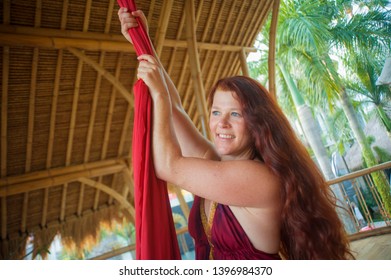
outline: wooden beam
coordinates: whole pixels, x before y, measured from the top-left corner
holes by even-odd
[[[8,91],[9,69],[9,47],[5,46],[3,49],[3,53],[2,86],[2,92],[1,115],[1,160],[0,178],[3,178],[7,176],[7,144],[8,114]],[[2,229],[0,237],[4,240],[7,236],[7,202],[6,197],[1,197],[1,227]],[[4,6],[9,8],[10,3],[6,0]],[[5,15],[7,10],[5,8],[4,15]]]
[[[69,48],[68,50],[80,59],[84,61],[86,63],[91,66],[99,73],[109,81],[122,95],[132,106],[133,104],[133,98],[131,94],[122,84],[122,83],[109,72],[99,65],[99,64],[88,57],[83,53],[79,50],[73,48]]]
[[[60,215],[59,219],[61,222],[65,221],[65,219],[66,203],[67,197],[68,183],[66,182],[63,187],[62,191],[61,202],[60,200],[61,205],[60,210]]]
[[[1,165],[0,174],[1,178],[7,176],[7,144],[8,138],[7,140],[8,122],[8,93],[9,71],[9,47],[4,46],[3,49],[2,77],[2,97],[1,108],[1,156],[0,167]]]
[[[110,140],[110,133],[112,125],[112,120],[114,112],[115,102],[117,94],[116,93],[116,88],[112,86],[112,91],[110,97],[108,112],[106,118],[105,128],[104,132],[103,141],[103,145],[101,155],[101,160],[104,160],[106,158]],[[118,57],[117,56],[117,61],[115,73],[115,79],[119,79],[121,71],[123,53],[120,53]],[[94,206],[93,209],[97,209],[99,202],[100,191],[98,189],[95,194]],[[97,182],[101,182],[102,179],[103,178],[99,177]]]
[[[135,53],[134,48],[124,39],[122,35],[114,35],[92,32],[86,32],[63,30],[42,28],[24,27],[18,26],[0,25],[0,36],[1,38],[0,45],[11,46],[24,46],[61,49],[70,48],[78,48],[91,51],[107,51],[116,52]],[[243,48],[243,46],[239,45],[216,44],[212,43],[198,42],[198,48],[206,50],[227,51],[237,52]],[[163,47],[182,48],[188,48],[187,41],[168,39],[164,39]],[[252,47],[245,47],[246,52],[256,52],[256,48]]]
[[[245,76],[249,77],[250,75],[249,76],[249,71],[247,63],[247,56],[244,50],[243,49],[240,53],[239,51],[240,62],[242,73]]]
[[[134,217],[134,212],[135,214],[134,208],[127,200],[113,189],[103,184],[93,180],[83,177],[82,177],[78,179],[78,181],[85,184],[98,189],[98,190],[102,191],[115,198],[122,206],[128,210],[130,214]]]
[[[22,193],[29,191],[41,190],[47,187],[56,186],[69,183],[75,181],[81,177],[94,177],[114,174],[118,172],[122,172],[124,165],[112,165],[114,166],[104,167],[98,168],[86,171],[80,171],[62,175],[55,176],[43,179],[36,180],[10,185],[0,187],[0,197],[4,197]]]
[[[55,75],[53,95],[51,110],[50,121],[49,135],[48,144],[48,149],[46,163],[46,168],[49,169],[51,168],[53,151],[56,119],[57,109],[57,104],[59,92],[59,87],[60,83],[61,73],[63,57],[63,51],[61,48],[58,52]],[[67,17],[68,7],[68,0],[63,0],[63,7],[62,12],[60,29],[63,30],[66,28]]]
[[[1,229],[2,227],[1,235],[1,239],[4,240],[7,238],[7,201],[6,197],[1,197],[1,208],[0,206],[1,212]]]
[[[205,96],[205,91],[203,83],[202,78],[201,68],[199,60],[199,56],[196,39],[196,30],[195,19],[194,4],[194,0],[186,1],[185,7],[186,23],[186,34],[188,46],[188,51],[190,62],[191,74],[193,82],[194,87],[194,91],[197,97],[197,106],[199,111],[202,127],[203,136],[208,137],[208,131],[207,127],[208,119],[208,113]]]
[[[32,181],[64,175],[82,171],[83,172],[93,173],[95,169],[103,168],[110,168],[113,166],[121,166],[126,167],[125,161],[127,158],[122,159],[112,159],[100,161],[86,163],[78,165],[71,166],[65,167],[61,167],[27,173],[15,176],[0,178],[0,188],[16,184],[25,183]]]
[[[46,163],[46,168],[48,169],[51,167],[52,161],[53,150],[55,134],[56,115],[57,113],[57,105],[59,92],[59,88],[60,82],[63,57],[63,50],[59,50],[58,52],[55,77],[54,83],[54,87],[52,101],[51,109],[50,122],[49,134],[48,145],[48,149]]]
[[[78,48],[91,51],[104,51],[119,52],[117,51],[134,53],[134,49],[130,45],[128,42],[122,42],[102,41],[90,39],[77,39],[53,37],[31,35],[23,34],[25,35],[17,34],[0,33],[1,40],[0,45],[11,46],[24,46],[46,48],[62,49],[69,48]]]
[[[87,32],[88,30],[90,20],[91,8],[92,0],[87,0],[85,11],[83,25],[83,32]]]
[[[391,161],[389,161],[375,166],[364,169],[354,172],[350,173],[346,175],[329,180],[327,182],[328,185],[331,185],[343,182],[344,181],[349,180],[369,174],[376,171],[379,171],[391,168]]]
[[[36,93],[37,75],[38,70],[39,52],[39,48],[34,48],[33,54],[32,67],[30,85],[29,107],[28,118],[27,139],[26,156],[25,169],[25,173],[30,172],[31,168],[32,154],[33,139],[34,131],[35,109],[35,99]]]
[[[28,208],[29,194],[27,191],[24,195],[22,210],[21,227],[20,232],[22,233],[26,232],[26,228],[27,220]]]
[[[159,22],[156,35],[155,38],[156,38],[155,42],[156,52],[159,58],[163,49],[165,39],[169,21],[171,13],[172,6],[173,4],[173,0],[165,0],[167,1],[163,1],[163,8],[161,14],[160,12]]]

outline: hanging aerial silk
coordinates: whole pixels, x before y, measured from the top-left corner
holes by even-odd
[[[152,159],[151,142],[152,101],[149,93],[148,88],[142,80],[138,80],[134,86],[134,119],[132,151],[132,159],[134,174],[135,215],[136,237],[136,259],[144,260],[181,259],[180,253],[167,190],[167,183],[157,178],[155,172]],[[138,27],[129,29],[129,33],[138,56],[142,54],[154,54],[147,34],[142,25],[141,21],[137,19],[139,23]],[[117,0],[120,6],[128,8],[129,11],[136,11],[136,6],[133,0]]]

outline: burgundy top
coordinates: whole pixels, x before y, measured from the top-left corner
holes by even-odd
[[[213,259],[220,260],[272,260],[281,259],[279,255],[266,253],[255,248],[250,241],[248,237],[231,210],[227,205],[217,204],[214,214],[213,223],[210,229],[210,242],[208,240],[208,226],[206,220],[205,212],[203,206],[203,199],[195,196],[189,219],[189,232],[195,242],[195,256],[197,260]],[[212,244],[212,253],[211,248],[210,243]]]

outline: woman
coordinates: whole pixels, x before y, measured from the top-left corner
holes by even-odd
[[[195,198],[189,219],[189,231],[195,240],[197,259],[279,259],[280,257],[288,259],[343,259],[352,257],[344,230],[335,210],[335,200],[321,174],[290,126],[288,121],[277,104],[264,87],[252,79],[240,76],[222,79],[212,88],[209,98],[210,112],[209,126],[213,143],[202,136],[190,120],[182,106],[179,95],[173,83],[156,56],[139,55],[138,78],[143,80],[149,88],[153,103],[153,158],[157,176],[194,194]],[[145,17],[141,11],[130,13],[122,7],[118,12],[123,35],[131,42],[127,29],[137,26],[136,16],[140,18],[147,28]]]

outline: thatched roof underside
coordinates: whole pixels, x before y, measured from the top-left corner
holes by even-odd
[[[125,219],[132,222],[134,213],[131,156],[133,113],[132,86],[136,77],[135,70],[137,66],[136,55],[131,45],[125,41],[120,32],[120,26],[117,16],[118,6],[116,0],[32,0],[3,0],[0,9],[0,45],[1,101],[0,194],[0,259],[17,259],[23,257],[26,238],[33,233],[36,247],[49,244],[57,233],[80,246],[88,236],[94,236],[101,222]],[[245,61],[261,28],[272,11],[278,12],[278,1],[224,0],[157,0],[153,1],[136,1],[138,8],[144,11],[148,18],[151,36],[162,61],[178,88],[185,108],[198,128],[202,131],[202,124],[207,118],[204,105],[206,92],[220,77],[247,73]]]

